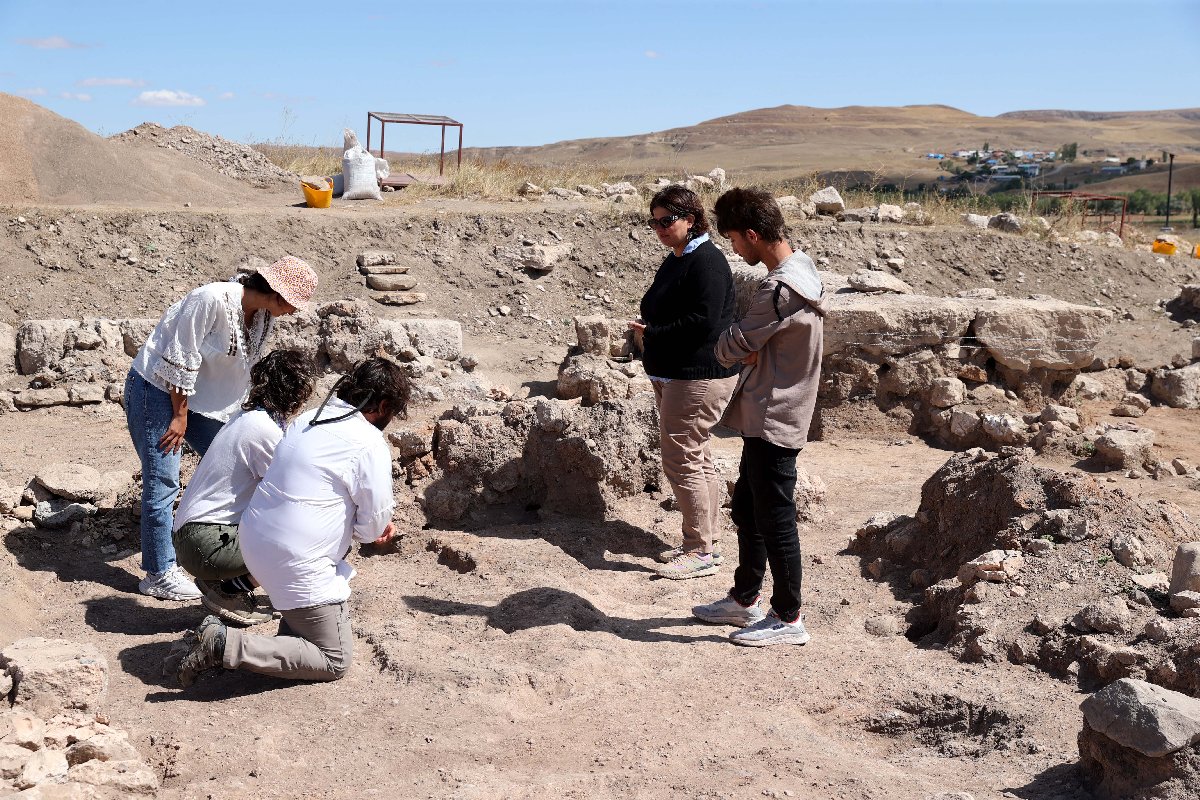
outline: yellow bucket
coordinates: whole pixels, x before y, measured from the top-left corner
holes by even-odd
[[[301,184],[307,206],[313,208],[329,208],[331,204],[333,193],[332,181],[327,181],[327,188],[323,189],[318,188],[302,181]]]
[[[1177,251],[1176,245],[1167,241],[1156,240],[1152,245],[1152,252],[1164,255],[1175,255]]]
[[[1192,254],[1194,258],[1200,259],[1200,244],[1196,245]]]

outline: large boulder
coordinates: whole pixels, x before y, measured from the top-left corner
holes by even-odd
[[[1179,596],[1185,592],[1200,592],[1200,542],[1185,542],[1178,546],[1173,558],[1169,589],[1172,607],[1181,612],[1187,605]]]
[[[1123,678],[1115,681],[1082,702],[1084,724],[1079,736],[1080,770],[1085,786],[1097,797],[1106,800],[1182,800],[1196,797],[1195,791],[1200,782],[1200,754],[1196,746],[1200,739],[1200,700],[1136,679]]]
[[[45,716],[50,716],[64,709],[94,710],[106,693],[108,684],[108,667],[105,658],[94,646],[62,640],[34,637],[19,640],[0,650],[0,664],[13,679],[15,702]]]
[[[6,323],[0,323],[0,381],[17,371],[17,345],[16,330]]]
[[[900,354],[957,342],[964,336],[977,313],[976,302],[952,298],[934,298],[919,295],[840,293],[830,297],[830,308],[824,324],[824,355],[862,352],[875,357]]]
[[[53,495],[67,500],[84,502],[101,503],[124,488],[129,479],[129,474],[122,472],[102,473],[90,466],[81,464],[55,463],[41,467],[35,477],[35,481]]]
[[[1154,431],[1147,428],[1114,428],[1107,431],[1097,438],[1094,443],[1096,459],[1104,466],[1123,469],[1140,468],[1152,459],[1152,449],[1155,437]]]
[[[849,286],[857,292],[878,293],[913,294],[912,288],[902,280],[888,273],[881,271],[862,269],[849,276]]]
[[[1052,370],[1079,370],[1093,362],[1095,348],[1112,317],[1110,311],[1053,300],[1016,300],[998,299],[980,307],[975,320],[975,334],[996,361],[1006,367],[1022,372],[1037,368]]]
[[[1171,407],[1191,409],[1200,408],[1200,363],[1194,363],[1180,369],[1159,369],[1154,371],[1151,386],[1151,392],[1154,397]]]
[[[438,423],[434,436],[436,469],[432,482],[423,491],[423,507],[430,520],[458,520],[483,507],[496,504],[533,505],[572,516],[600,518],[613,511],[616,501],[661,484],[657,413],[653,395],[642,393],[629,400],[605,401],[589,407],[557,400],[513,401],[500,409],[477,406],[451,408]]]
[[[402,329],[407,335],[407,339],[421,355],[444,361],[455,361],[463,355],[463,337],[461,324],[457,321],[444,319],[405,319],[396,321],[381,321],[381,326],[389,332],[391,341],[395,342],[404,341],[403,337],[396,332],[396,328]]]
[[[835,215],[846,210],[845,204],[839,192],[833,187],[826,187],[810,195],[809,200],[815,206],[818,214]]]
[[[21,374],[31,375],[51,368],[59,362],[66,350],[66,334],[77,324],[75,320],[30,320],[21,324],[17,332],[17,355]]]

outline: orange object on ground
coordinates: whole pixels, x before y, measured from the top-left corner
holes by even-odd
[[[313,208],[329,208],[331,204],[333,193],[333,188],[332,181],[327,180],[325,189],[323,189],[302,181],[301,184],[307,206]]]
[[[1175,255],[1177,251],[1176,245],[1167,241],[1156,240],[1152,245],[1152,252],[1164,255]]]

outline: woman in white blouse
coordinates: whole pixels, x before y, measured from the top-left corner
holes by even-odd
[[[135,358],[125,384],[124,401],[129,431],[142,466],[141,532],[142,564],[146,574],[138,586],[142,593],[165,600],[194,600],[201,596],[194,582],[178,567],[172,541],[173,505],[180,488],[180,453],[185,439],[202,457],[218,431],[243,402],[249,386],[250,369],[262,355],[275,318],[308,308],[317,284],[317,275],[303,260],[288,256],[234,282],[209,283],[192,291],[167,310]]]

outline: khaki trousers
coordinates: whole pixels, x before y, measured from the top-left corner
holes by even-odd
[[[663,468],[682,514],[683,549],[711,553],[720,539],[721,480],[712,459],[709,445],[711,430],[721,418],[737,382],[737,375],[722,379],[652,381],[659,413],[660,441]]]
[[[338,680],[346,673],[352,661],[352,637],[348,607],[345,602],[306,608],[283,611],[278,636],[256,635],[233,627],[228,628],[223,666],[229,669],[239,669],[288,679],[322,681]]]

